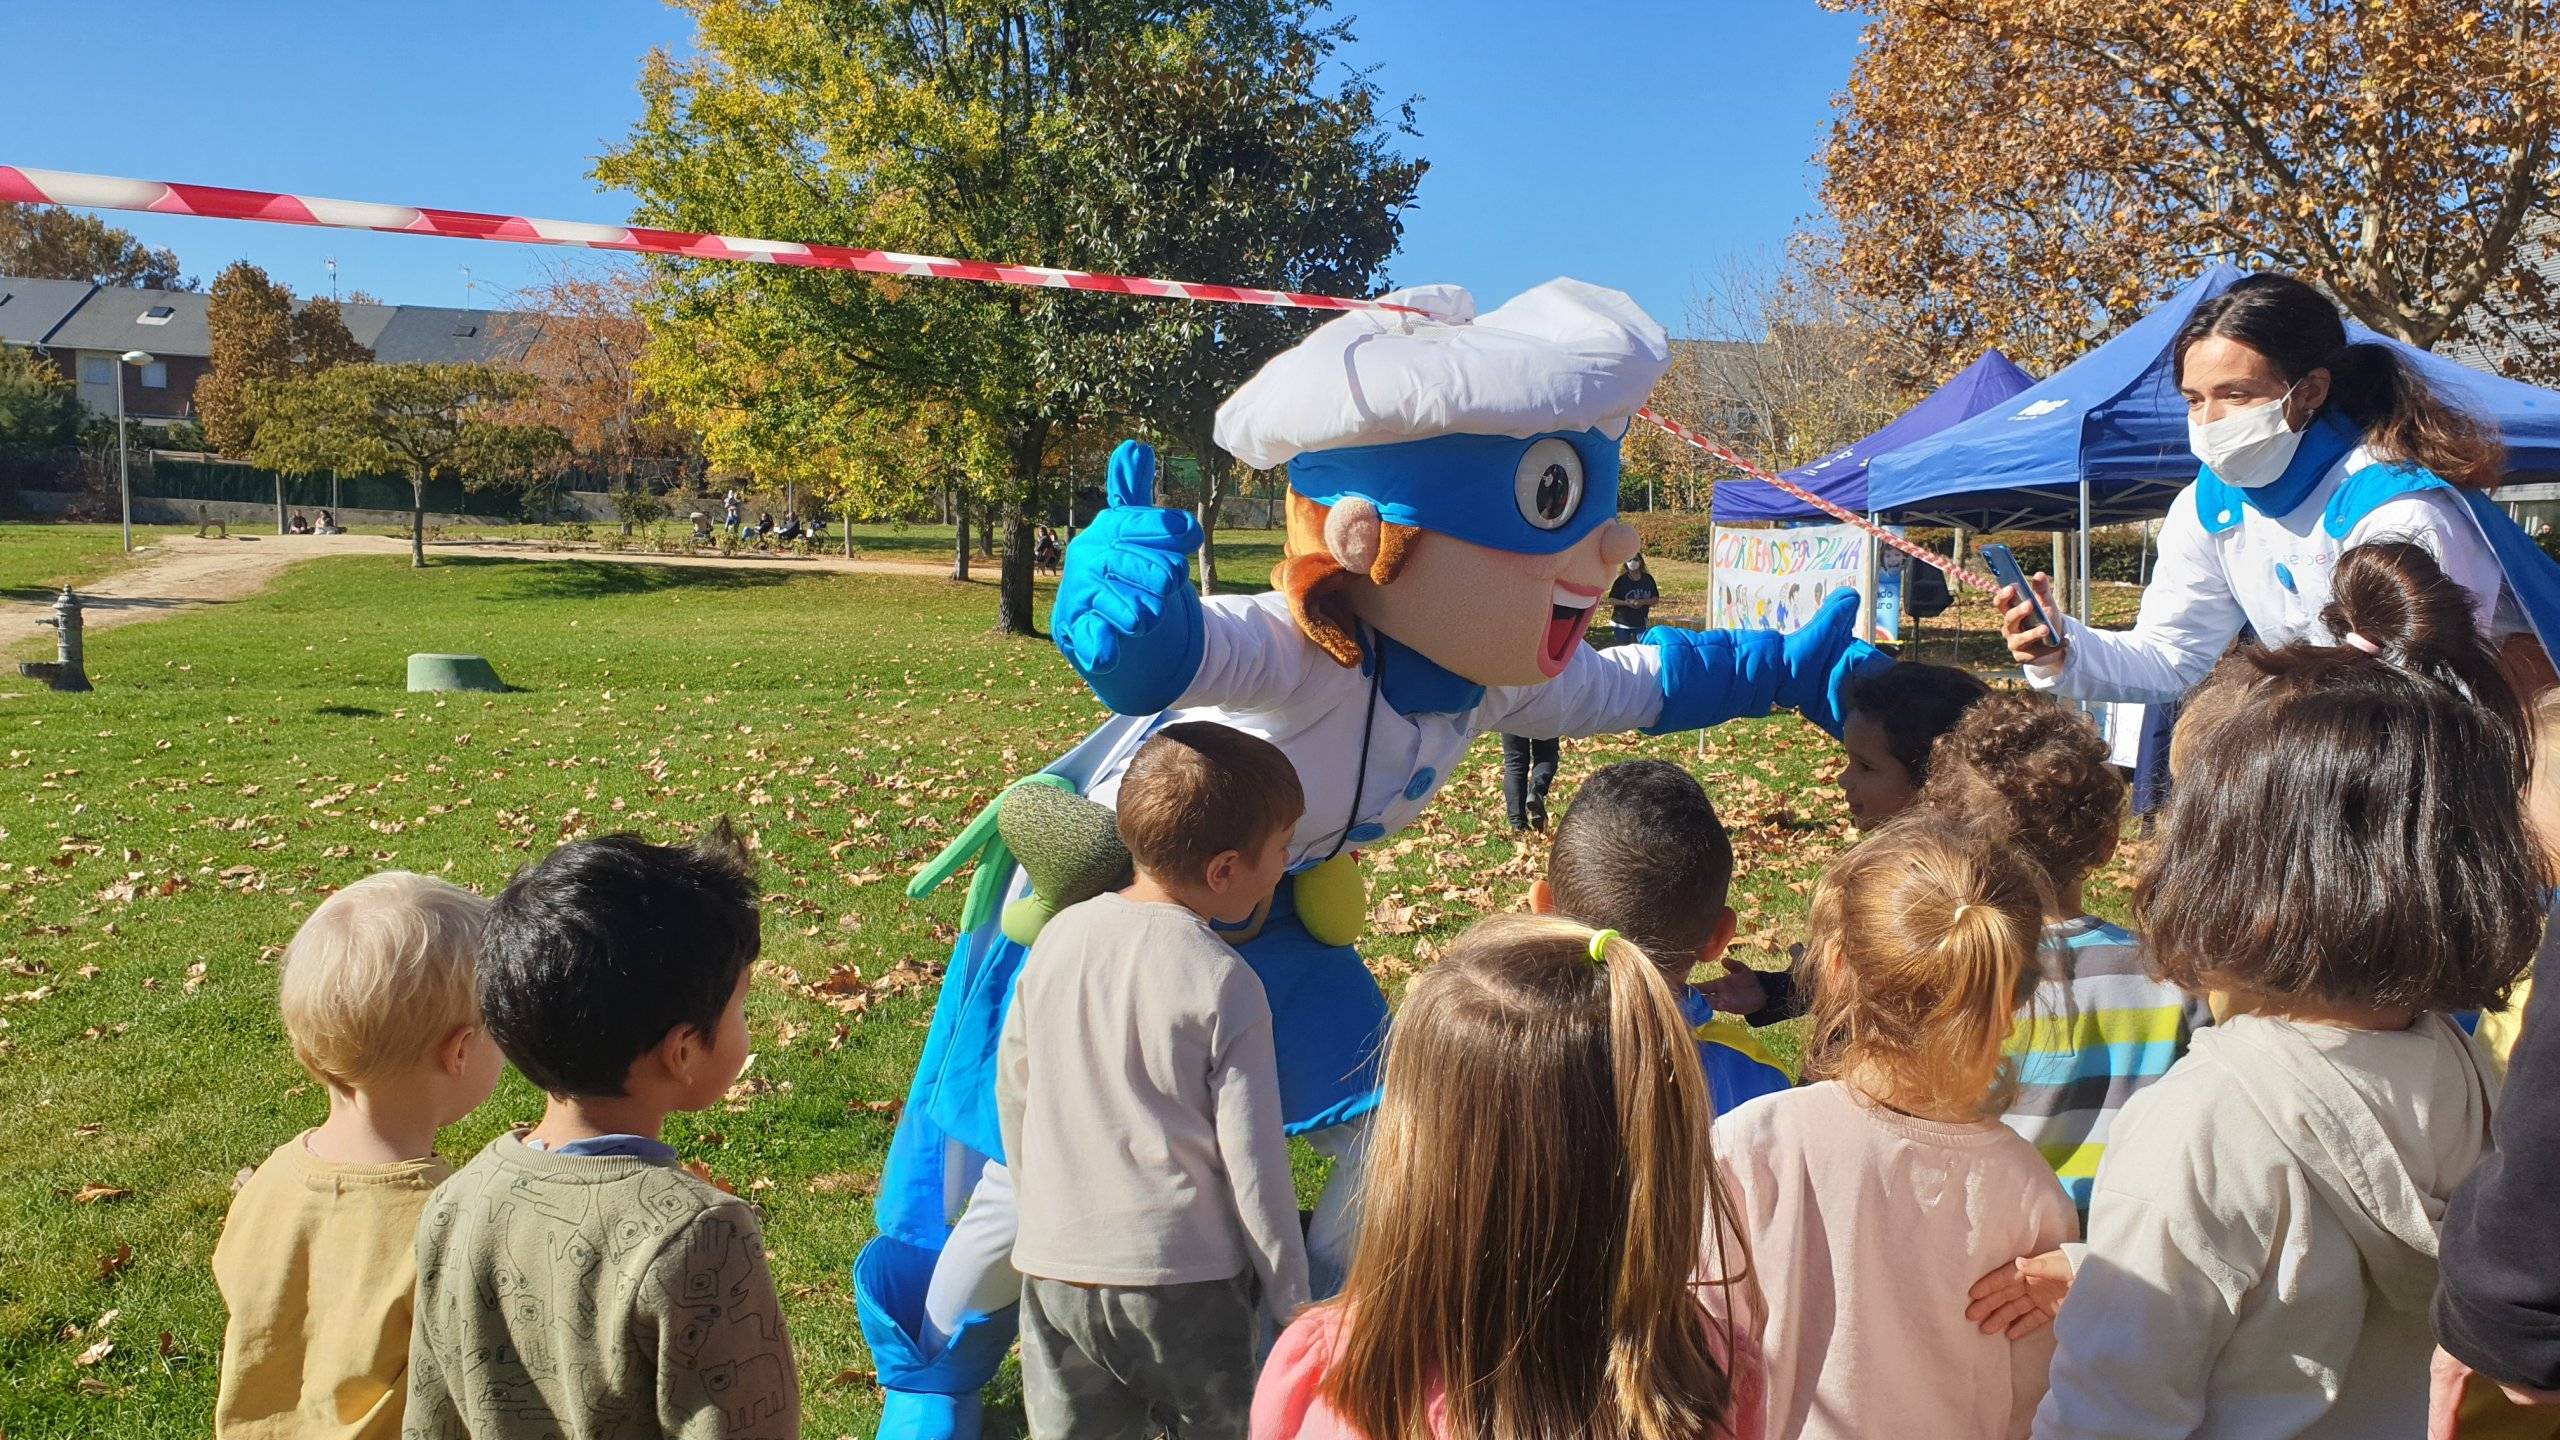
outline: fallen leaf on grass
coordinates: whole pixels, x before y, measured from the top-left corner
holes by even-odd
[[[835,1373],[828,1381],[829,1386],[866,1386],[876,1384],[876,1374],[873,1370],[858,1368],[846,1368]]]
[[[849,1171],[816,1176],[808,1182],[807,1188],[811,1193],[820,1195],[867,1194],[877,1191],[877,1178]]]
[[[85,1350],[75,1359],[74,1364],[82,1368],[94,1366],[108,1357],[115,1349],[114,1341],[102,1339]]]
[[[684,1169],[698,1179],[717,1188],[724,1193],[734,1196],[738,1194],[736,1188],[713,1174],[707,1165],[697,1159],[685,1162]]]
[[[69,1195],[74,1203],[85,1205],[124,1198],[131,1193],[127,1189],[95,1182],[90,1182]]]
[[[101,1281],[108,1280],[131,1265],[134,1253],[131,1244],[120,1244],[117,1250],[100,1258],[98,1277]]]

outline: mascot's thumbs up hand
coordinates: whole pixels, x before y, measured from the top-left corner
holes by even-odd
[[[1810,622],[1784,641],[1785,678],[1780,685],[1777,703],[1795,709],[1835,738],[1842,736],[1848,689],[1857,676],[1892,665],[1892,657],[1857,637],[1859,595],[1853,590],[1842,590],[1832,594]]]
[[[1170,706],[1188,686],[1201,661],[1204,639],[1201,601],[1188,576],[1188,558],[1204,543],[1201,527],[1189,512],[1153,505],[1156,458],[1151,446],[1129,439],[1115,449],[1108,468],[1108,507],[1067,546],[1050,625],[1056,645],[1107,706],[1121,714],[1151,714]]]

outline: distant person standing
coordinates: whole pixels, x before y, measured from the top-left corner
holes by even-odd
[[[742,497],[736,488],[730,487],[722,497],[723,527],[735,538],[741,530],[743,520]]]
[[[1510,827],[1514,830],[1545,830],[1547,822],[1547,801],[1560,757],[1560,740],[1552,737],[1536,738],[1506,733],[1501,736],[1503,751],[1503,785]]]
[[[1658,583],[1648,569],[1642,554],[1638,553],[1625,561],[1620,574],[1613,582],[1607,597],[1613,605],[1613,619],[1617,644],[1633,644],[1650,625],[1650,611],[1661,596]]]

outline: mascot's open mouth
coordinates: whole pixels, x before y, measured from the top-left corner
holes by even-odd
[[[1552,678],[1562,673],[1575,650],[1581,643],[1595,614],[1600,591],[1558,581],[1555,586],[1550,621],[1546,629],[1540,656],[1540,669],[1545,676]]]

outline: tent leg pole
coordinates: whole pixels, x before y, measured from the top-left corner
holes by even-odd
[[[2083,624],[2091,623],[2093,584],[2090,565],[2091,529],[2091,487],[2085,470],[2079,480],[2079,525],[2077,563],[2079,618]]]
[[[1862,560],[1859,576],[1859,608],[1857,638],[1870,641],[1875,633],[1879,580],[1879,545],[1871,533],[1862,537]],[[1875,512],[1869,511],[1867,517],[1870,525],[1875,524]]]

